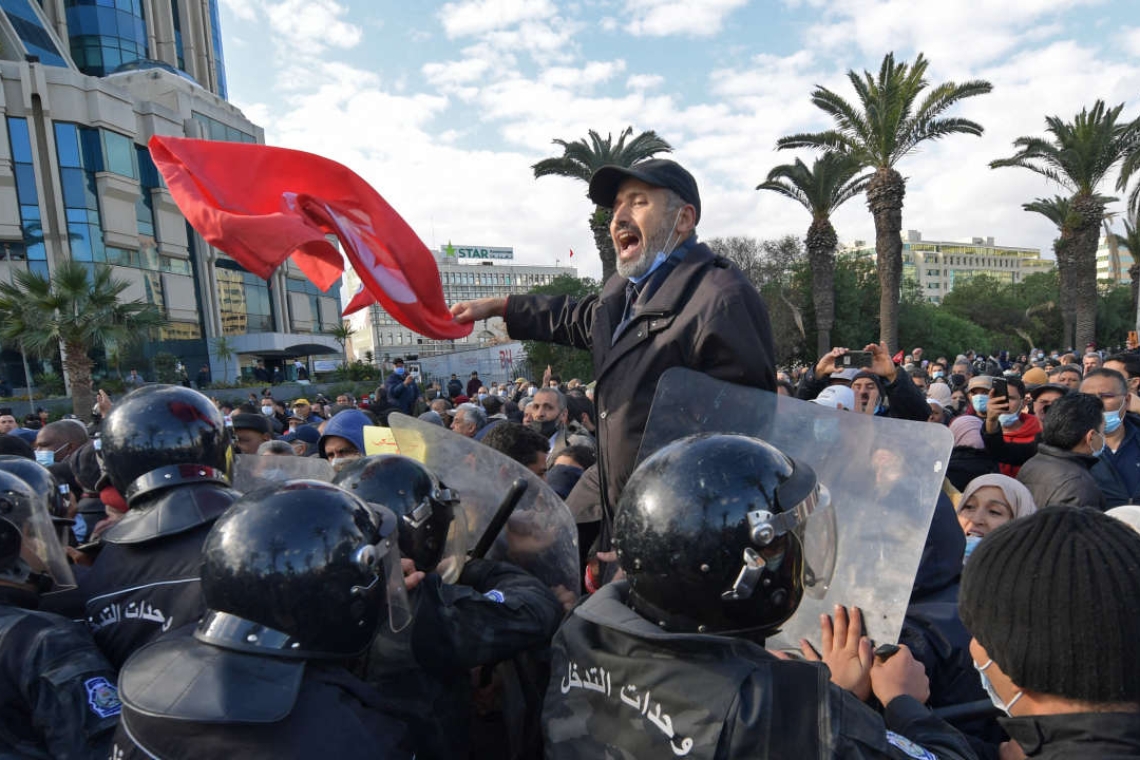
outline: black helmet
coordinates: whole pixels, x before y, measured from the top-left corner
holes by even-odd
[[[52,519],[47,511],[45,500],[26,482],[12,473],[0,471],[0,578],[10,582],[30,585],[39,592],[57,591],[75,587],[75,582],[62,545],[54,531]]]
[[[188,482],[205,481],[225,482],[224,471],[230,438],[221,413],[207,397],[193,389],[168,385],[149,385],[132,391],[113,407],[102,426],[99,449],[104,468],[114,486],[131,505],[140,497],[157,490]]]
[[[614,524],[614,542],[621,567],[630,581],[630,605],[644,617],[672,632],[771,633],[796,611],[806,585],[821,593],[829,581],[834,552],[834,521],[828,522],[830,498],[810,467],[789,458],[765,441],[738,435],[708,434],[679,439],[656,452],[637,467],[623,491]],[[806,541],[811,556],[805,562],[805,539],[809,518],[816,520]]]
[[[429,469],[416,460],[400,455],[376,455],[352,461],[336,475],[333,482],[371,504],[386,507],[399,517],[399,547],[402,555],[413,560],[417,569],[427,572],[434,571],[442,559],[451,525],[456,515],[458,496],[443,485]]]
[[[342,489],[320,481],[296,480],[243,495],[216,521],[204,543],[201,587],[208,611],[194,634],[199,640],[225,648],[286,657],[316,658],[353,656],[366,649],[387,606],[407,612],[406,599],[395,599],[392,591],[403,588],[403,577],[395,544],[396,517],[386,510],[372,508]],[[393,617],[394,628],[407,622]]]
[[[0,455],[0,470],[13,474],[29,485],[52,517],[66,517],[68,507],[63,498],[59,483],[50,470],[35,461],[13,455]]]

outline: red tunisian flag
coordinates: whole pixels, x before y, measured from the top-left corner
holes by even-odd
[[[289,257],[318,288],[326,291],[343,273],[343,258],[325,236],[335,234],[363,285],[344,311],[345,315],[377,302],[399,323],[433,339],[455,339],[471,334],[473,324],[456,324],[444,299],[439,273],[431,252],[393,208],[374,189],[347,167],[314,154],[262,145],[154,136],[149,142],[150,152],[174,199],[189,223],[211,244],[265,280]]]

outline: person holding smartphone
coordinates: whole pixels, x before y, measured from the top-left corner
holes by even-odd
[[[1005,444],[1031,444],[1036,442],[1042,430],[1041,421],[1027,412],[1025,400],[1026,395],[1024,383],[1019,378],[994,378],[992,384],[986,409],[983,441],[987,435],[993,436],[999,433]],[[1020,468],[1020,462],[998,458],[1001,474],[1015,478]]]
[[[801,384],[797,396],[803,400],[813,400],[828,385],[838,382],[848,383],[856,394],[857,410],[876,415],[918,421],[928,421],[930,409],[923,394],[915,384],[908,373],[895,365],[885,344],[869,344],[861,351],[854,351],[838,346],[822,356],[813,369]],[[857,370],[850,381],[844,380],[840,375],[845,370]]]
[[[393,363],[394,371],[387,379],[385,384],[388,400],[401,412],[407,415],[411,415],[415,406],[416,400],[421,396],[416,374],[406,371],[403,358],[396,358]]]

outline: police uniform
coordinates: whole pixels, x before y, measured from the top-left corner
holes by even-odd
[[[471,669],[504,661],[547,644],[563,617],[559,601],[542,581],[508,563],[472,559],[466,564],[457,584],[444,584],[439,574],[431,573],[410,593],[415,623],[397,634],[383,628],[374,641],[363,666],[366,680],[385,694],[390,711],[408,723],[418,760],[468,757],[471,701]]]
[[[82,580],[80,589],[85,599],[86,620],[99,647],[116,667],[120,667],[135,650],[166,632],[197,621],[204,611],[199,579],[202,545],[215,519],[232,504],[240,494],[219,482],[202,482],[165,489],[141,504],[134,503],[125,517],[102,534],[103,548],[90,571]]]
[[[888,705],[882,718],[847,692],[831,684],[826,666],[778,660],[759,646],[743,639],[701,634],[666,633],[626,605],[629,583],[617,582],[604,587],[576,609],[554,638],[551,678],[544,705],[545,755],[549,760],[682,757],[715,760],[762,757],[831,758],[974,758],[966,740],[911,697],[898,697]]]
[[[413,757],[405,745],[405,726],[384,712],[385,697],[338,665],[321,662],[289,661],[225,650],[186,637],[176,636],[145,646],[128,662],[121,675],[124,699],[122,719],[114,737],[111,760],[199,760],[203,758],[241,758],[245,760],[279,760],[283,758],[334,758],[364,756],[378,760],[400,760]]]
[[[84,626],[53,614],[34,610],[39,598],[33,592],[10,588],[0,588],[0,758],[106,758],[120,710],[114,670],[97,648]]]

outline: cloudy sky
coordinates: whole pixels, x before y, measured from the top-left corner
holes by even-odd
[[[1015,136],[1043,133],[1045,114],[1071,116],[1097,98],[1125,105],[1125,117],[1140,117],[1140,15],[1133,0],[528,0],[223,0],[222,22],[230,99],[265,130],[267,143],[319,153],[354,168],[397,208],[428,245],[512,246],[521,263],[566,263],[571,248],[582,275],[601,274],[586,220],[592,209],[581,182],[560,178],[533,179],[532,163],[562,153],[550,140],[584,138],[588,131],[657,130],[701,184],[703,236],[747,235],[763,238],[804,233],[810,219],[793,201],[753,190],[773,165],[792,161],[795,154],[773,150],[779,136],[828,126],[808,96],[818,83],[854,99],[845,71],[877,68],[887,51],[910,61],[920,50],[931,60],[931,81],[987,79],[995,92],[965,101],[953,113],[984,124],[985,137],[957,136],[924,147],[897,167],[909,179],[903,229],[920,229],[925,239],[958,240],[991,235],[1001,244],[1048,248],[1054,235],[1046,219],[1021,211],[1020,203],[1061,191],[1023,169],[989,170],[988,161],[1011,154]],[[835,218],[841,241],[873,240],[873,224],[862,200],[854,199]]]

